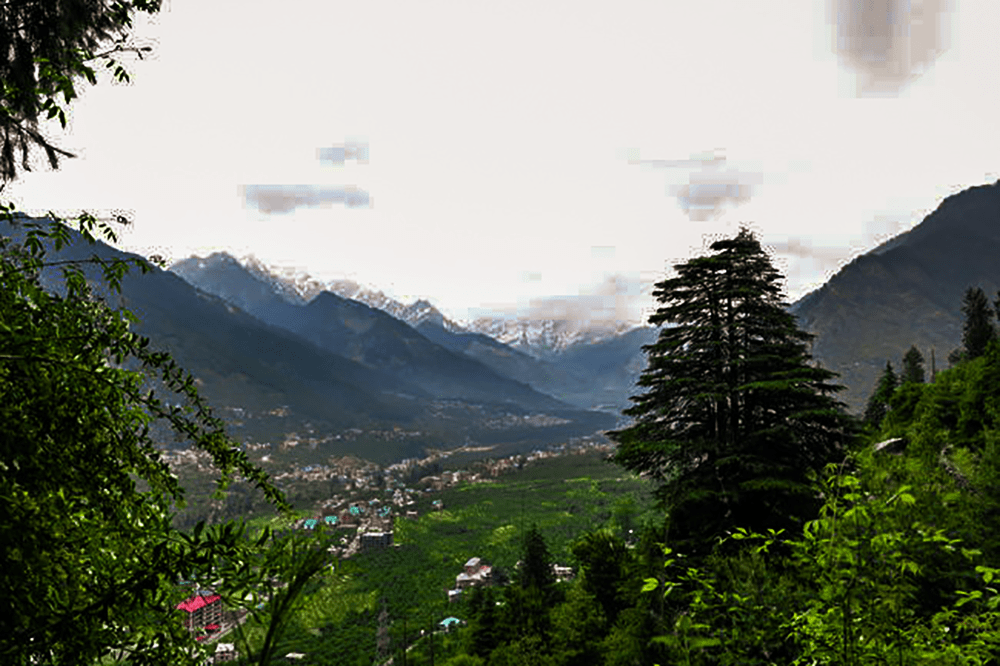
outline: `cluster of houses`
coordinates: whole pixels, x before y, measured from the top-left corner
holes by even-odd
[[[391,506],[384,506],[378,499],[367,502],[354,502],[347,506],[327,506],[318,514],[311,518],[299,519],[292,528],[311,531],[321,527],[331,530],[346,530],[339,543],[328,547],[331,553],[339,557],[349,557],[358,552],[366,552],[393,546],[393,515]]]

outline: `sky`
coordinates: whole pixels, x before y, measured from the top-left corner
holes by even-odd
[[[709,243],[746,225],[756,232],[785,276],[789,302],[818,287],[851,258],[916,225],[948,195],[1000,178],[996,34],[1000,5],[992,0],[916,0],[482,1],[165,0],[161,13],[136,21],[135,43],[154,47],[151,57],[128,63],[132,84],[98,83],[73,103],[68,131],[51,127],[48,135],[77,156],[53,172],[43,164],[7,186],[4,193],[26,212],[126,214],[132,221],[119,246],[172,261],[224,251],[323,279],[353,279],[405,302],[424,297],[459,322],[482,315],[553,316],[640,322],[653,306],[650,288],[673,265],[705,252]]]

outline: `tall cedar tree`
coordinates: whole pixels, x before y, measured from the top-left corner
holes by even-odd
[[[924,357],[914,344],[903,357],[902,366],[901,383],[925,383],[925,378]]]
[[[877,429],[888,413],[890,400],[900,382],[890,362],[888,360],[886,366],[874,390],[867,403],[863,418],[866,423]]]
[[[962,344],[966,359],[974,359],[983,355],[989,342],[996,336],[992,321],[994,315],[985,292],[980,287],[969,287],[964,294],[962,305],[962,311],[964,318]]]
[[[710,254],[675,266],[676,275],[655,285],[654,295],[661,305],[648,321],[661,327],[657,342],[644,347],[649,362],[638,383],[648,391],[631,399],[635,404],[624,412],[636,419],[632,426],[609,434],[619,445],[612,459],[629,470],[647,474],[660,483],[657,494],[669,514],[671,542],[700,551],[711,539],[734,527],[794,528],[811,515],[817,496],[810,486],[810,475],[837,457],[850,427],[842,405],[831,394],[843,388],[831,383],[837,374],[811,364],[808,344],[813,336],[798,329],[794,316],[786,310],[779,282],[781,278],[755,236],[744,227],[734,238],[713,242]]]

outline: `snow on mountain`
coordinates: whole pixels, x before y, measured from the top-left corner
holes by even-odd
[[[274,286],[280,295],[291,303],[298,304],[306,304],[325,290],[345,298],[358,301],[387,313],[415,327],[424,322],[434,323],[452,332],[464,332],[464,328],[446,317],[427,300],[421,299],[406,305],[388,296],[383,292],[348,279],[337,279],[324,282],[294,269],[280,268],[268,266],[251,255],[240,260],[244,267],[262,280]]]
[[[636,326],[630,322],[598,323],[587,323],[566,319],[533,319],[510,317],[480,317],[470,322],[460,324],[446,317],[427,300],[421,299],[409,304],[404,304],[381,291],[347,279],[322,281],[295,269],[280,268],[267,265],[251,255],[238,260],[242,265],[260,279],[272,285],[279,294],[290,303],[304,305],[324,291],[364,303],[387,313],[415,327],[424,323],[434,324],[454,333],[480,333],[537,358],[545,358],[557,355],[578,344],[592,344],[622,335]]]
[[[480,317],[466,325],[466,330],[482,333],[519,350],[537,357],[545,357],[556,355],[577,344],[592,344],[620,335],[634,328],[634,324],[624,322],[588,326],[572,320],[561,320],[545,319],[541,320],[497,317]]]

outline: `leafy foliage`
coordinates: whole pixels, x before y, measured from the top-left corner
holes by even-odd
[[[268,530],[252,536],[245,526],[230,523],[207,528],[200,522],[189,535],[171,527],[171,505],[183,502],[183,490],[161,458],[151,428],[161,421],[180,439],[208,453],[220,473],[220,490],[236,475],[257,486],[274,505],[285,507],[282,495],[227,434],[197,392],[193,380],[164,353],[152,350],[148,340],[129,331],[130,314],[113,310],[94,295],[83,269],[88,264],[99,269],[101,281],[117,291],[128,264],[94,258],[80,262],[47,261],[47,248],[60,249],[73,239],[68,229],[55,220],[47,224],[18,218],[7,208],[7,223],[22,229],[23,241],[15,244],[9,236],[0,237],[0,414],[5,429],[0,445],[0,540],[4,543],[6,565],[0,575],[0,659],[5,663],[92,663],[111,654],[132,663],[192,663],[200,659],[198,649],[174,612],[179,579],[219,583],[217,590],[233,602],[258,593],[261,576],[280,577],[302,571],[274,548]],[[84,238],[94,242],[93,229],[113,235],[108,226],[85,214],[77,221]],[[41,274],[58,267],[64,275],[61,291],[43,289]],[[148,387],[156,380],[180,402],[167,403]],[[140,260],[140,270],[152,270]]]
[[[989,584],[998,573],[990,567],[975,566],[976,575],[961,580],[946,603],[928,612],[919,601],[927,559],[936,553],[970,562],[977,554],[940,530],[912,518],[919,501],[912,487],[898,486],[893,493],[871,493],[876,488],[861,477],[831,465],[823,484],[827,499],[817,519],[809,522],[801,537],[786,538],[773,532],[763,535],[738,529],[730,538],[746,545],[741,552],[765,556],[771,576],[792,570],[804,591],[786,596],[777,606],[751,594],[741,594],[719,581],[718,570],[678,565],[677,555],[666,549],[667,580],[648,579],[644,591],[663,590],[664,597],[683,596],[670,631],[656,640],[667,649],[663,656],[681,664],[778,663],[811,664],[985,664],[1000,640],[999,599]],[[791,554],[786,558],[769,555],[779,548]],[[768,631],[767,620],[778,621]]]

